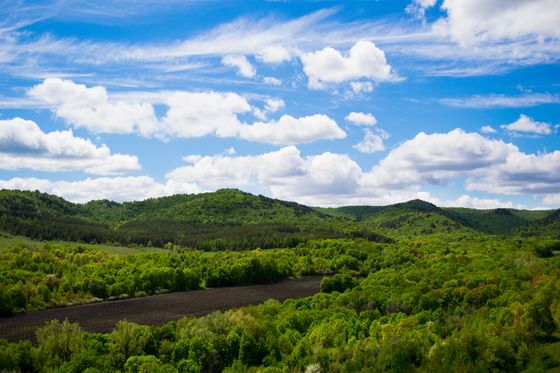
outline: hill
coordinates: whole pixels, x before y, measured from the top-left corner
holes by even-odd
[[[186,195],[176,195],[139,201],[120,203],[107,200],[90,201],[84,204],[75,204],[56,196],[38,192],[0,190],[0,231],[42,240],[58,239],[72,241],[117,243],[124,245],[134,244],[161,247],[167,243],[209,250],[284,247],[293,247],[312,238],[345,238],[362,237],[372,241],[387,241],[386,236],[390,237],[479,232],[497,234],[516,234],[533,235],[537,232],[547,232],[552,236],[559,231],[558,212],[505,209],[481,210],[462,208],[441,208],[421,199],[385,206],[350,206],[335,208],[313,208],[300,204],[254,195],[233,189],[222,189],[215,192]]]
[[[500,208],[488,210],[481,210],[465,208],[445,208],[450,214],[466,221],[468,225],[479,231],[490,233],[503,234],[509,233],[518,228],[529,225],[530,223],[538,221],[547,217],[552,212],[548,210],[533,211],[529,210],[520,210]]]
[[[416,199],[407,202],[384,206],[352,206],[336,208],[323,209],[319,208],[318,210],[335,216],[342,216],[353,219],[369,229],[374,229],[391,236],[400,236],[404,235],[411,236],[439,233],[446,233],[469,230],[471,226],[467,221],[458,216],[453,214],[428,202]]]
[[[349,206],[337,208],[317,208],[317,210],[330,215],[344,217],[360,222],[369,228],[378,228],[386,233],[393,231],[398,234],[429,234],[465,230],[474,230],[485,233],[500,234],[514,233],[520,231],[523,227],[527,227],[529,231],[537,229],[542,229],[554,231],[554,221],[555,210],[521,210],[500,208],[488,210],[483,210],[468,208],[442,208],[421,200],[414,200],[406,202],[385,206]]]
[[[374,241],[387,239],[371,231],[364,230],[362,225],[348,219],[330,216],[303,205],[254,195],[231,189],[224,189],[211,193],[203,193],[195,195],[177,195],[134,202],[119,203],[106,200],[94,201],[83,204],[75,204],[46,193],[0,190],[0,230],[37,239],[61,239],[71,241],[98,242],[115,242],[126,245],[134,244],[162,246],[169,242],[175,244],[203,249],[241,249],[279,247],[292,247],[311,238],[363,237]]]
[[[535,221],[529,224],[518,229],[517,232],[523,236],[531,236],[546,237],[558,240],[560,240],[560,210],[556,210],[543,218]]]

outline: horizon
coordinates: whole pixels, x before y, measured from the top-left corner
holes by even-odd
[[[305,205],[295,201],[280,199],[252,193],[236,188],[222,188],[215,191],[206,192],[184,193],[180,193],[157,197],[149,197],[145,199],[138,200],[122,201],[123,202],[107,199],[93,199],[88,201],[74,202],[57,195],[44,192],[37,190],[5,189],[3,187],[0,192],[6,191],[15,192],[25,192],[34,193],[38,192],[61,198],[68,202],[78,205],[84,205],[93,202],[105,201],[113,203],[123,204],[130,203],[138,203],[150,200],[178,196],[197,196],[203,194],[212,194],[227,190],[236,191],[256,197],[263,197],[268,198],[282,202],[292,203],[296,203],[309,208],[330,209],[334,209],[352,207],[387,207],[405,204],[416,201],[418,201],[432,205],[438,208],[461,208],[484,211],[492,211],[504,209],[508,210],[525,211],[555,211],[560,209],[551,208],[535,209],[523,209],[506,207],[486,208],[467,207],[457,206],[440,206],[421,199],[415,199],[384,205],[343,205],[334,207],[332,206]]]
[[[180,194],[195,194],[227,188],[315,207],[386,206],[418,199],[442,207],[462,207],[488,210],[499,208],[546,210],[560,209],[560,12],[550,9],[551,1],[507,2],[500,0],[451,0],[357,1],[335,5],[330,1],[165,1],[52,1],[44,3],[0,0],[0,189],[37,190],[77,203],[105,199],[117,202],[135,201]]]

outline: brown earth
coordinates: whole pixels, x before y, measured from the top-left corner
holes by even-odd
[[[297,298],[310,296],[319,292],[321,276],[310,276],[271,284],[215,288],[195,291],[179,292],[125,300],[114,301],[52,309],[0,318],[0,337],[13,341],[24,339],[34,339],[35,329],[48,321],[55,319],[62,321],[67,318],[71,322],[78,322],[83,329],[87,331],[102,333],[111,332],[118,321],[125,319],[132,322],[151,325],[162,325],[170,321],[175,320],[187,315],[202,316],[218,310],[222,311],[232,308],[261,303],[271,298],[281,301],[291,298]]]

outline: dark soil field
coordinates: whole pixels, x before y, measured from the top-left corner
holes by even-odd
[[[309,296],[319,292],[321,276],[309,276],[292,280],[285,280],[278,283],[270,284],[207,289],[203,290],[173,293],[126,300],[114,301],[52,309],[13,316],[0,318],[0,337],[13,341],[24,339],[34,339],[35,329],[50,320],[57,319],[62,321],[66,318],[72,322],[78,322],[84,330],[104,333],[112,331],[117,322],[124,319],[141,324],[160,325],[187,315],[200,316],[219,310],[223,311],[232,308],[261,303],[271,298],[281,301],[291,298],[296,298]]]

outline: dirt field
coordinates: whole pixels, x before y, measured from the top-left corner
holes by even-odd
[[[203,316],[217,310],[224,310],[248,305],[261,303],[271,298],[281,301],[290,298],[296,298],[309,296],[319,292],[321,277],[316,275],[293,280],[287,280],[273,284],[232,287],[173,293],[119,301],[115,301],[53,309],[7,317],[0,318],[0,337],[13,341],[24,339],[33,339],[35,328],[52,319],[58,319],[62,321],[67,318],[72,322],[78,322],[84,330],[103,333],[110,332],[118,321],[124,319],[141,324],[160,325],[187,315]]]

